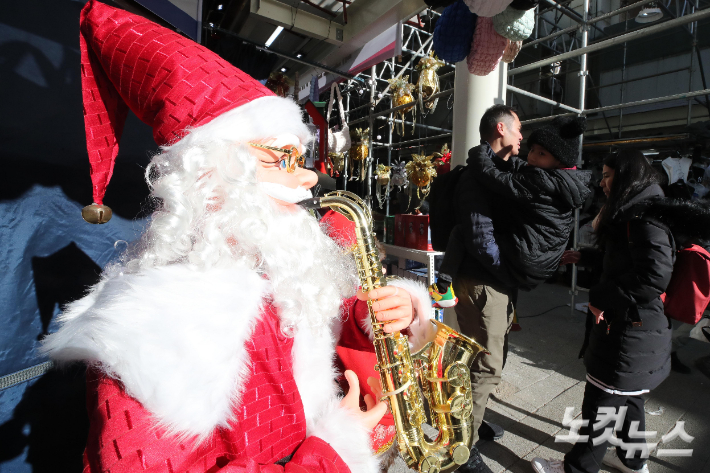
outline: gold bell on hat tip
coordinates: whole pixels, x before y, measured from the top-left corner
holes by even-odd
[[[89,223],[96,224],[102,224],[108,222],[112,217],[112,210],[107,206],[93,203],[93,204],[87,206],[82,209],[82,215],[83,219]]]

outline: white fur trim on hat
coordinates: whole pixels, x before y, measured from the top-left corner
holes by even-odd
[[[193,129],[181,141],[187,140],[196,142],[220,140],[243,143],[244,142],[262,140],[273,138],[286,134],[295,135],[304,146],[311,141],[311,134],[302,117],[302,110],[293,100],[275,96],[268,96],[259,98],[226,112],[210,121],[209,123]]]

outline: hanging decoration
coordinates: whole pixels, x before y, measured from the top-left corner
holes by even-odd
[[[408,183],[406,167],[406,161],[399,161],[393,167],[392,165],[391,186],[397,186],[400,193],[404,188],[408,187]]]
[[[391,167],[383,164],[379,164],[375,172],[376,178],[376,194],[379,205],[379,209],[383,207],[384,201],[388,199],[391,189],[390,185],[391,181]],[[382,194],[384,189],[384,195]]]
[[[294,85],[294,82],[282,73],[280,72],[272,72],[266,82],[265,86],[272,91],[277,95],[283,97],[287,97],[290,87]]]
[[[510,41],[510,39],[505,49],[502,57],[502,61],[506,63],[512,63],[515,59],[520,51],[522,46],[522,41]]]
[[[433,160],[439,153],[435,153],[429,156],[414,154],[411,161],[405,165],[408,179],[412,185],[409,188],[409,202],[411,205],[412,189],[413,185],[417,187],[417,197],[419,200],[419,205],[413,210],[417,211],[421,206],[422,202],[429,194],[431,187],[431,181],[437,174]]]
[[[330,177],[338,177],[342,174],[344,170],[344,166],[345,158],[344,153],[334,153],[330,152],[332,153],[328,153],[327,166]]]
[[[436,153],[431,157],[434,157],[434,163],[436,167],[437,176],[438,175],[444,174],[450,171],[451,161],[451,152],[448,147],[448,144],[444,144],[442,148],[440,153]]]
[[[437,58],[433,51],[430,51],[429,55],[420,60],[416,67],[420,72],[419,78],[417,84],[419,103],[422,112],[433,112],[438,102],[438,98],[431,100],[428,98],[440,91],[440,85],[439,78],[436,72],[439,68],[445,65],[445,62]]]
[[[404,135],[405,129],[404,119],[407,112],[412,111],[412,120],[413,122],[412,131],[414,131],[414,126],[416,122],[416,103],[413,94],[415,86],[409,82],[409,76],[406,76],[398,78],[388,79],[392,90],[392,94],[393,106],[396,107],[412,103],[412,106],[404,108],[395,112],[395,117],[399,116],[401,123],[401,131],[397,130],[399,136]],[[394,122],[392,126],[397,129]]]
[[[350,180],[354,180],[356,178],[354,172],[354,162],[360,162],[360,169],[359,180],[364,180],[365,176],[365,164],[369,154],[369,128],[363,129],[357,128],[351,131],[351,146],[349,152],[349,159]]]

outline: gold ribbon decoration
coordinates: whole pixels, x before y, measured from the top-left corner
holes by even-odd
[[[369,155],[369,128],[364,129],[360,128],[357,128],[351,131],[351,147],[349,151],[349,158],[350,180],[355,179],[354,170],[354,162],[360,162],[360,173],[359,180],[365,180],[365,163]]]
[[[436,71],[440,68],[445,65],[444,61],[438,59],[432,50],[428,55],[420,60],[416,67],[420,72],[419,78],[417,84],[419,99],[419,104],[423,112],[433,112],[438,102],[438,98],[431,100],[429,98],[440,91],[440,85],[439,78]]]
[[[407,112],[412,111],[412,118],[413,124],[412,131],[414,131],[414,127],[416,120],[416,102],[413,93],[415,86],[409,82],[409,76],[404,76],[399,78],[387,79],[391,86],[393,106],[396,107],[412,103],[412,106],[404,108],[395,112],[395,117],[399,116],[401,123],[400,129],[396,128],[394,122],[392,125],[397,131],[400,136],[405,134],[405,128],[404,119]]]
[[[416,154],[412,155],[412,161],[408,162],[405,167],[409,181],[412,185],[417,187],[417,197],[420,201],[415,211],[419,209],[423,200],[428,196],[431,189],[431,182],[437,174],[433,160],[440,153],[435,153],[428,156]],[[409,199],[411,204],[412,189],[410,186],[409,193]]]
[[[292,81],[281,72],[272,72],[266,82],[265,86],[272,91],[277,95],[283,97],[287,97],[290,87],[294,85],[294,82]]]

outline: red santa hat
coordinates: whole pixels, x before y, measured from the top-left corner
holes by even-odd
[[[111,210],[103,205],[103,197],[112,174],[122,132],[129,109],[153,129],[153,137],[158,145],[169,145],[178,141],[197,128],[211,127],[210,138],[242,142],[273,137],[285,133],[296,135],[304,144],[309,138],[309,132],[302,120],[300,108],[291,100],[279,97],[248,75],[206,48],[145,18],[106,5],[94,0],[89,0],[81,12],[80,40],[82,85],[87,146],[91,170],[94,204],[83,209],[82,214],[90,223],[104,223],[111,218]]]

